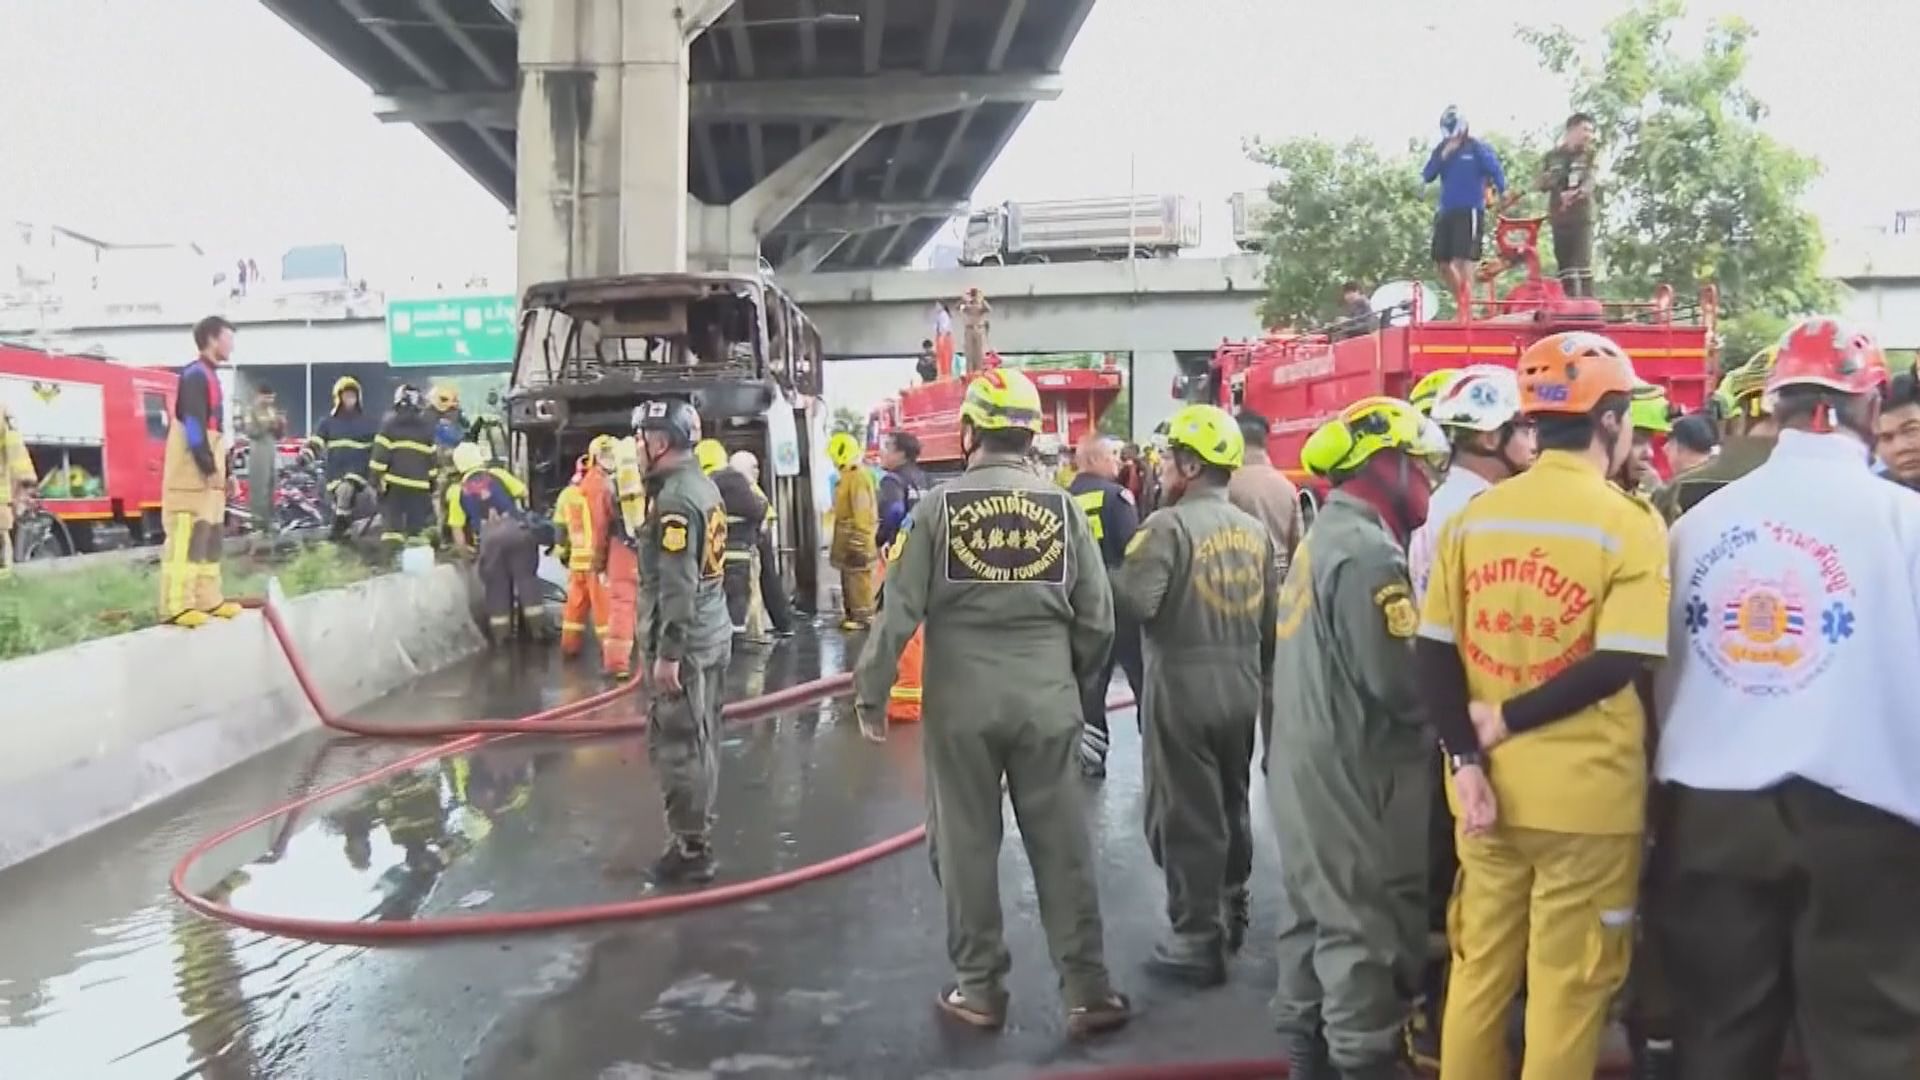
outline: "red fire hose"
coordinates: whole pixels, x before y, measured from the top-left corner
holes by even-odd
[[[218,846],[259,825],[385,777],[473,747],[492,738],[522,734],[605,734],[644,731],[646,721],[582,722],[568,719],[634,692],[632,686],[618,686],[577,701],[510,720],[483,720],[427,726],[386,727],[345,720],[327,709],[277,610],[257,600],[246,604],[261,611],[306,698],[324,726],[352,735],[391,738],[454,736],[447,741],[310,794],[286,801],[195,844],[177,863],[170,876],[171,889],[182,902],[207,917],[268,934],[317,942],[370,945],[547,930],[606,922],[640,920],[749,899],[848,871],[920,843],[926,834],[924,825],[828,860],[747,881],[686,893],[527,912],[487,913],[387,922],[369,922],[299,918],[245,911],[195,893],[185,883],[190,870]],[[1265,1080],[1289,1075],[1284,1061],[1278,1059],[1113,1066],[1046,1074],[1053,1080]],[[760,719],[803,703],[847,692],[852,676],[843,672],[726,705],[722,715],[731,720]],[[1626,1075],[1629,1062],[1610,1059],[1602,1064],[1600,1076]],[[1108,701],[1110,710],[1132,706],[1134,700],[1129,695]]]

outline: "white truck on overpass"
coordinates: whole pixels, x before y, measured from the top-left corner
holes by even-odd
[[[1268,191],[1263,188],[1233,193],[1228,200],[1231,214],[1232,240],[1242,252],[1256,252],[1265,250],[1266,237],[1265,232],[1266,218],[1273,208]]]
[[[1011,202],[972,212],[968,220],[960,262],[969,266],[1086,261],[1126,258],[1131,250],[1137,257],[1170,257],[1200,243],[1200,211],[1195,201],[1178,195],[1142,195],[1068,200]]]

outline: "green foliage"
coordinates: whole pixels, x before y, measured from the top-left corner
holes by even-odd
[[[1835,300],[1832,285],[1819,276],[1824,244],[1815,218],[1801,206],[1801,198],[1819,170],[1818,163],[1760,130],[1767,108],[1743,85],[1754,28],[1740,17],[1722,18],[1709,27],[1698,54],[1684,54],[1673,46],[1674,29],[1685,13],[1682,0],[1646,0],[1608,24],[1597,43],[1583,43],[1563,28],[1522,28],[1518,36],[1535,48],[1545,69],[1567,78],[1572,108],[1594,115],[1600,135],[1600,195],[1596,246],[1607,293],[1643,297],[1663,281],[1684,298],[1709,281],[1719,286],[1724,311],[1733,316],[1756,311],[1784,316],[1824,309]]]
[[[1595,252],[1601,295],[1644,300],[1663,282],[1685,300],[1710,281],[1720,289],[1727,357],[1737,363],[1776,335],[1787,317],[1831,307],[1835,290],[1819,275],[1823,243],[1816,221],[1800,202],[1819,165],[1760,130],[1766,109],[1743,84],[1753,27],[1736,17],[1714,23],[1697,54],[1674,48],[1673,31],[1684,12],[1681,0],[1645,0],[1609,24],[1597,42],[1583,42],[1561,27],[1518,30],[1546,68],[1568,82],[1570,108],[1595,115],[1601,144]],[[1339,284],[1351,278],[1371,289],[1391,280],[1433,278],[1428,261],[1433,195],[1419,180],[1429,145],[1411,143],[1405,153],[1384,153],[1370,144],[1293,139],[1250,146],[1250,156],[1276,170],[1269,192],[1275,208],[1267,221],[1267,295],[1260,312],[1270,325],[1312,325],[1337,314]],[[1553,132],[1522,133],[1474,132],[1496,149],[1513,189],[1531,189],[1543,153],[1559,135]],[[1538,213],[1542,205],[1535,195],[1522,205]],[[1551,271],[1551,243],[1543,243],[1542,256]]]
[[[1131,398],[1132,384],[1130,380],[1098,420],[1097,428],[1103,434],[1130,441],[1132,436]]]
[[[867,424],[867,417],[846,406],[834,407],[830,422],[830,432],[835,434],[844,433],[859,438],[864,438]]]
[[[1719,327],[1722,340],[1719,360],[1721,371],[1725,373],[1745,363],[1754,355],[1763,349],[1777,343],[1790,324],[1788,317],[1763,309],[1750,309],[1725,318]]]
[[[16,658],[153,626],[157,623],[158,567],[152,564],[119,563],[20,576],[0,582],[0,660]],[[304,547],[288,561],[275,567],[229,558],[223,580],[228,595],[236,597],[264,595],[268,577],[278,575],[284,594],[293,597],[348,585],[375,576],[373,567],[328,543]]]

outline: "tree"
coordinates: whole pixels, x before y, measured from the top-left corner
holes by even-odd
[[[1833,286],[1819,276],[1824,244],[1816,219],[1801,206],[1801,197],[1819,171],[1817,161],[1782,144],[1759,128],[1768,110],[1743,84],[1754,28],[1736,16],[1713,23],[1697,55],[1684,54],[1673,46],[1673,30],[1684,15],[1683,0],[1646,0],[1606,25],[1597,44],[1583,43],[1562,27],[1519,29],[1519,38],[1535,47],[1544,68],[1568,79],[1572,107],[1595,116],[1601,141],[1600,193],[1596,231],[1600,275],[1612,295],[1647,296],[1658,283],[1670,283],[1683,298],[1708,281],[1718,285],[1728,333],[1727,360],[1738,363],[1765,342],[1763,330],[1784,317],[1827,308],[1834,300]]]
[[[867,418],[853,409],[845,406],[838,406],[833,409],[830,422],[830,432],[836,434],[843,433],[852,435],[858,438],[864,438],[867,424]]]

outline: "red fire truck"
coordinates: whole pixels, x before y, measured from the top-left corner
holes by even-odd
[[[1661,286],[1650,301],[1623,302],[1566,297],[1555,280],[1543,277],[1535,250],[1541,219],[1501,219],[1496,236],[1496,253],[1477,273],[1484,295],[1468,298],[1464,319],[1428,319],[1420,286],[1413,285],[1407,298],[1367,317],[1304,333],[1278,333],[1256,342],[1224,342],[1209,363],[1180,377],[1175,386],[1176,398],[1256,411],[1270,420],[1272,460],[1299,483],[1310,512],[1325,487],[1299,470],[1299,449],[1309,434],[1353,401],[1373,395],[1404,397],[1421,377],[1437,369],[1489,363],[1514,364],[1524,347],[1544,336],[1570,329],[1605,333],[1630,354],[1640,377],[1664,388],[1670,402],[1691,412],[1703,406],[1715,373],[1717,294],[1709,284],[1694,303],[1677,304],[1671,287]],[[1522,268],[1525,278],[1501,296],[1497,287],[1503,273]]]
[[[866,441],[869,457],[877,455],[882,438],[896,430],[914,434],[921,442],[920,466],[934,473],[957,471],[965,466],[960,446],[960,407],[965,396],[966,379],[947,378],[909,388],[884,401],[870,412]],[[1101,367],[1086,369],[1025,369],[1041,395],[1044,432],[1059,436],[1063,447],[1074,446],[1097,429],[1099,420],[1124,389],[1125,377],[1110,354]],[[998,358],[989,353],[989,364],[997,364]]]
[[[27,446],[40,480],[40,505],[58,521],[52,538],[61,555],[159,541],[164,448],[178,378],[172,370],[130,367],[100,358],[63,355],[0,342],[0,398]]]

